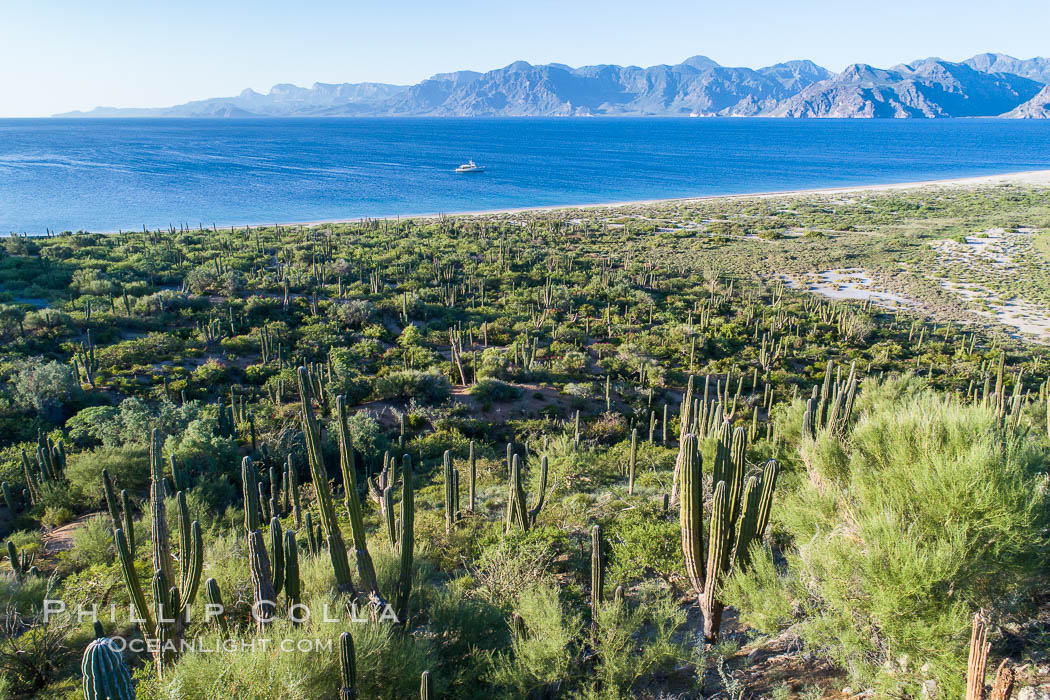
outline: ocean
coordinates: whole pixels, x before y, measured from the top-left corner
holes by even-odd
[[[1050,122],[988,119],[904,120],[680,119],[659,118],[491,119],[373,119],[14,119],[0,120],[0,233],[80,230],[109,232],[147,227],[289,223],[748,193],[928,180],[1050,168]],[[470,159],[487,168],[482,174],[455,174],[454,168]]]

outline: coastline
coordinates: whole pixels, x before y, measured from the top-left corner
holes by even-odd
[[[713,200],[736,200],[842,194],[862,192],[896,191],[929,188],[959,188],[1002,185],[1020,185],[1050,188],[1050,169],[1043,169],[968,177],[863,185],[733,194],[727,194],[620,201],[615,202],[536,206],[504,209],[478,210],[338,219],[331,219],[303,222],[279,223],[280,226],[318,226],[328,224],[356,223],[365,220],[430,219],[445,217],[466,217],[489,216],[580,210],[613,209],[675,203],[685,204]],[[272,226],[274,223],[251,223],[247,224],[234,224],[234,229],[246,226]]]
[[[674,203],[684,204],[715,200],[737,200],[843,194],[864,192],[899,191],[929,188],[958,188],[1003,185],[1016,185],[1050,188],[1050,168],[988,175],[902,182],[732,194],[726,194],[619,201],[614,202],[550,205],[498,209],[412,214],[395,214],[367,217],[320,219],[322,220],[276,222],[278,226],[287,227],[301,226],[310,227],[337,224],[357,223],[366,220],[389,221],[403,219],[436,219],[444,217],[486,217],[545,212],[631,208]],[[218,229],[274,226],[275,222],[251,222],[215,224]],[[120,233],[120,230],[90,232],[106,235]],[[30,234],[31,237],[46,234]]]

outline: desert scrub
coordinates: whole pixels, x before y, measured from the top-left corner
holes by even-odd
[[[795,606],[793,593],[790,589],[791,579],[789,574],[777,570],[771,550],[755,541],[752,545],[751,565],[746,569],[737,569],[723,582],[722,595],[726,603],[738,611],[742,622],[764,634],[773,635],[790,624]]]
[[[469,393],[483,405],[489,405],[493,403],[511,401],[521,397],[523,391],[519,388],[497,379],[486,378],[480,380],[470,388]]]
[[[973,611],[985,606],[1007,615],[1017,610],[1047,564],[1048,507],[1043,469],[1045,451],[1021,429],[1003,428],[991,409],[963,404],[930,391],[898,400],[899,392],[869,386],[868,390],[883,397],[865,401],[865,414],[837,449],[814,449],[808,455],[811,477],[778,508],[785,526],[799,548],[789,556],[790,568],[808,595],[800,603],[806,615],[799,633],[866,683],[877,682],[884,687],[914,687],[922,678],[917,668],[928,663],[928,674],[949,697],[960,697],[965,677],[967,643]],[[904,654],[914,660],[907,671],[891,676],[882,671],[883,662],[894,662]]]
[[[691,650],[685,639],[677,633],[686,620],[686,614],[668,593],[647,596],[643,604],[612,600],[601,605],[596,625],[592,627],[589,641],[597,657],[594,672],[584,684],[582,697],[595,700],[616,700],[635,696],[632,690],[637,682],[648,675],[667,670],[689,659]]]
[[[70,455],[67,462],[66,474],[70,488],[81,494],[90,501],[89,505],[101,502],[104,497],[102,482],[102,471],[107,469],[117,494],[123,489],[127,489],[132,493],[138,493],[145,489],[149,481],[148,453],[144,447],[126,447],[124,448],[107,448]]]
[[[150,670],[138,673],[138,697],[177,700],[211,700],[218,697],[233,697],[251,700],[310,700],[339,697],[338,634],[348,630],[354,639],[359,697],[396,700],[418,694],[419,677],[433,662],[430,643],[426,639],[402,634],[390,624],[351,623],[343,618],[331,623],[318,613],[299,626],[285,620],[273,623],[269,635],[272,643],[264,647],[253,635],[234,636],[232,642],[238,644],[234,663],[228,653],[189,652],[159,680]],[[320,611],[327,602],[332,612],[327,617],[338,618],[339,605],[320,597],[303,600],[309,609]],[[198,638],[199,649],[215,649],[222,639],[207,632]],[[292,651],[281,651],[276,645],[278,640]],[[329,641],[333,642],[330,649],[323,646]],[[300,642],[306,651],[299,651]]]
[[[610,563],[607,575],[610,585],[628,584],[655,574],[666,580],[684,573],[684,568],[681,550],[681,528],[676,516],[669,519],[655,504],[624,512],[611,520],[606,529],[609,545]]]
[[[522,618],[522,626],[513,635],[511,649],[493,657],[490,682],[508,692],[510,697],[526,697],[533,693],[543,696],[548,692],[555,692],[553,684],[565,681],[573,664],[574,650],[579,643],[578,636],[582,627],[582,620],[579,614],[567,609],[559,599],[558,588],[551,584],[537,584],[521,591],[514,610]]]

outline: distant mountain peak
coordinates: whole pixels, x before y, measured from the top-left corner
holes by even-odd
[[[705,70],[711,68],[716,68],[721,66],[717,62],[703,55],[695,55],[684,60],[681,65],[688,66],[700,70]]]
[[[234,97],[205,99],[161,109],[124,109],[102,108],[56,116],[252,117],[317,116],[658,116],[895,117],[1003,116],[1039,119],[1046,109],[1042,88],[1050,83],[1050,60],[1045,58],[1019,59],[1000,53],[983,53],[958,63],[933,57],[885,68],[855,62],[837,75],[807,59],[791,60],[756,69],[723,66],[706,56],[695,55],[676,65],[630,66],[599,64],[575,68],[561,63],[537,65],[521,60],[484,72],[468,70],[440,73],[409,87],[379,83],[314,83],[309,88],[279,82],[264,95],[249,88]]]

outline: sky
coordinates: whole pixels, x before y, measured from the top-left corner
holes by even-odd
[[[855,61],[883,67],[932,56],[958,61],[987,50],[1025,58],[1050,55],[1050,0],[882,0],[870,3],[817,0],[647,0],[643,2],[620,0],[160,0],[0,0],[0,117],[32,117],[97,106],[138,107],[165,106],[203,98],[234,95],[249,87],[264,93],[275,83],[353,82],[374,81],[411,85],[435,73],[464,69],[491,70],[520,59],[533,63],[652,65],[677,63],[699,53],[726,65],[757,67],[805,57],[837,72]]]

